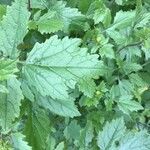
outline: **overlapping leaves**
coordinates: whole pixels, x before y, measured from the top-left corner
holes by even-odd
[[[102,62],[98,60],[98,55],[91,55],[87,53],[87,49],[79,47],[80,43],[80,39],[70,39],[67,37],[61,40],[57,36],[53,36],[43,44],[36,44],[32,51],[29,54],[25,65],[23,69],[23,73],[30,87],[35,87],[38,93],[39,93],[43,96],[47,96],[47,100],[51,106],[50,111],[56,109],[60,115],[64,115],[61,113],[64,109],[66,116],[67,112],[63,106],[67,107],[70,105],[71,110],[73,108],[73,104],[71,99],[67,92],[69,88],[74,89],[76,84],[78,84],[79,89],[85,93],[85,94],[89,95],[89,90],[92,89],[91,82],[93,87],[93,83],[92,78],[94,78],[98,75],[103,74],[103,66]],[[42,100],[41,104],[44,105],[44,100],[37,98]],[[59,111],[59,106],[63,110]],[[50,99],[54,99],[55,103]],[[77,110],[75,115],[78,115]],[[91,94],[93,94],[93,89]],[[56,106],[56,101],[58,103]],[[70,116],[73,116],[74,112],[73,114]]]
[[[150,37],[150,4],[148,0],[142,1],[117,0],[113,1],[93,0],[34,0],[30,1],[24,0],[14,0],[11,6],[3,5],[4,1],[1,0],[0,11],[0,113],[0,126],[1,138],[3,145],[8,142],[14,149],[38,150],[49,149],[55,150],[66,149],[82,149],[87,150],[91,149],[95,150],[99,149],[104,150],[126,150],[130,149],[137,150],[149,150],[150,141],[149,130],[149,119],[150,115],[149,110],[150,103],[149,102],[150,92],[149,87],[150,65]]]
[[[126,128],[124,122],[125,121],[121,118],[114,120],[112,120],[109,124],[108,121],[104,127],[102,132],[99,132],[98,140],[98,144],[101,150],[125,150],[129,149],[136,150],[148,150],[150,147],[150,140],[149,142],[150,137],[147,133],[143,131],[134,133],[133,132],[129,132],[125,133],[126,132]]]

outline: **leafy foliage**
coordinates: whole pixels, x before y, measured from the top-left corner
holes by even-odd
[[[8,149],[29,150],[100,150],[150,150],[150,91],[149,87],[150,81],[150,4],[149,0],[56,0],[10,0],[6,1],[0,0],[0,104],[0,149],[4,150]]]

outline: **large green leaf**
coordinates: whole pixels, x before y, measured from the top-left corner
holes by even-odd
[[[29,145],[31,145],[33,150],[42,150],[46,148],[46,141],[51,130],[50,121],[48,117],[47,113],[45,113],[45,111],[39,108],[34,108],[36,109],[32,109],[32,112],[29,112],[29,114],[27,122],[26,122],[24,134],[26,135],[27,140],[29,143]],[[30,109],[29,111],[31,111]]]
[[[150,148],[150,136],[146,133],[142,131],[141,132],[134,134],[133,133],[129,133],[123,138],[122,139],[120,142],[120,145],[118,149],[116,150],[149,150]]]
[[[20,53],[17,51],[17,47],[23,40],[23,39],[27,32],[27,25],[29,17],[29,13],[27,9],[27,5],[26,0],[15,0],[15,2],[11,5],[13,6],[7,6],[7,11],[6,15],[1,22],[0,27],[0,51],[2,51],[4,55],[5,56],[9,56],[10,58],[14,58],[18,57],[18,53]]]
[[[119,140],[123,135],[125,131],[126,128],[125,127],[124,122],[122,118],[117,118],[119,119],[114,120],[111,122],[109,123],[108,121],[104,127],[102,132],[99,132],[98,139],[98,146],[99,146],[101,150],[111,150],[111,147],[114,145],[115,141]]]
[[[41,44],[37,43],[33,49],[29,54],[25,65],[23,69],[23,73],[30,86],[32,86],[36,88],[36,89],[41,95],[46,96],[50,96],[55,99],[63,99],[65,100],[69,98],[68,91],[69,87],[73,89],[75,88],[75,84],[78,83],[79,88],[85,93],[88,94],[87,90],[89,91],[88,85],[90,88],[91,84],[90,79],[97,77],[97,75],[103,74],[103,67],[102,62],[98,60],[98,55],[91,55],[87,53],[87,49],[79,47],[80,43],[81,43],[80,39],[74,38],[76,39],[70,39],[67,37],[61,40],[58,39],[57,36],[53,36],[48,40],[45,43]],[[81,86],[84,85],[86,86]]]
[[[4,131],[7,131],[11,126],[12,128],[12,123],[15,119],[15,118],[19,116],[20,112],[21,99],[23,99],[22,91],[21,91],[20,87],[20,83],[15,77],[11,77],[11,78],[7,80],[8,81],[3,83],[7,88],[9,93],[8,94],[4,93],[0,93],[0,125]]]

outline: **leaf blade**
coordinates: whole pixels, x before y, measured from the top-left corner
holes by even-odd
[[[1,22],[0,27],[0,36],[3,38],[0,38],[0,49],[4,54],[4,56],[8,56],[11,58],[17,58],[19,53],[17,49],[18,44],[20,44],[23,40],[24,37],[27,32],[27,25],[30,13],[27,10],[27,6],[25,0],[15,0],[15,2],[11,5],[13,6],[7,6],[7,10],[6,15]]]

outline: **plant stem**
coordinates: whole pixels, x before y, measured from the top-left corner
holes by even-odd
[[[122,47],[116,51],[119,52],[124,49],[130,47],[134,46],[138,46],[138,45],[142,44],[143,41],[138,42],[132,43]]]

